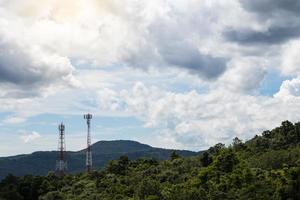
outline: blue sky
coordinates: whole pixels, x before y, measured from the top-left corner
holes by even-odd
[[[277,71],[273,70],[269,70],[271,71],[268,71],[263,80],[260,87],[259,88],[259,94],[265,96],[272,96],[278,92],[279,92],[280,88],[280,87],[285,80],[287,80],[291,79],[291,77],[282,75]]]
[[[230,0],[226,1],[216,0],[155,0],[125,1],[111,0],[68,0],[54,1],[50,0],[34,1],[0,0],[0,136],[6,140],[0,140],[0,156],[12,155],[42,150],[53,150],[57,149],[58,124],[63,121],[66,126],[67,150],[80,150],[86,146],[86,126],[82,114],[93,113],[92,126],[93,141],[126,139],[133,140],[159,147],[196,150],[201,150],[220,142],[229,144],[235,136],[246,140],[263,131],[277,126],[284,120],[295,122],[300,120],[297,109],[300,104],[300,60],[298,54],[300,47],[300,15],[295,10],[299,4],[296,0],[285,3],[279,0]],[[295,34],[284,34],[291,31]]]

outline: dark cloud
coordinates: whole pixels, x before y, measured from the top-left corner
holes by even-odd
[[[3,93],[0,95],[0,99],[3,98],[11,98],[16,99],[29,98],[34,97],[41,96],[42,90],[41,92],[40,88],[35,87],[35,89],[28,90],[28,86],[24,86],[23,88],[19,86],[7,84],[1,84],[0,89],[1,89]]]
[[[196,46],[194,46],[188,42],[182,41],[172,41],[163,43],[159,46],[158,50],[160,54],[168,65],[174,66],[187,69],[193,73],[197,73],[200,76],[204,78],[211,79],[216,78],[224,72],[226,68],[226,59],[217,57],[214,57],[210,55],[205,55],[200,53]]]
[[[275,44],[279,44],[283,43],[300,36],[300,0],[240,0],[242,7],[247,11],[253,14],[256,18],[259,23],[266,26],[265,31],[258,31],[250,29],[243,29],[227,30],[223,32],[225,39],[244,45],[249,45],[266,44],[270,45]]]
[[[206,55],[200,52],[197,44],[190,38],[191,32],[189,32],[196,27],[192,27],[195,23],[188,24],[191,26],[187,26],[185,21],[178,21],[170,20],[172,21],[161,20],[151,26],[149,30],[151,33],[152,40],[156,47],[158,52],[162,58],[168,65],[186,69],[193,73],[197,73],[200,77],[208,79],[213,79],[218,77],[225,71],[226,67],[226,59],[211,55],[208,54]],[[179,28],[181,27],[186,27],[186,29]],[[195,31],[194,34],[198,34]]]
[[[251,12],[257,13],[259,16],[263,17],[267,17],[285,14],[288,15],[300,15],[300,1],[298,0],[240,0],[241,3],[243,7],[247,10]]]
[[[10,45],[1,43],[3,44],[0,44],[0,82],[16,84],[17,85],[30,85],[41,81],[41,76],[38,75],[32,68],[32,62],[27,55],[15,46]]]
[[[140,47],[140,51],[129,54],[130,55],[127,61],[130,64],[137,67],[145,67],[152,66],[161,67],[165,66],[170,67],[175,67],[185,69],[194,74],[196,74],[200,77],[206,79],[214,79],[220,76],[226,69],[228,59],[208,54],[204,54],[199,51],[198,44],[193,41],[189,36],[193,34],[189,31],[193,31],[194,27],[180,28],[187,24],[182,25],[175,20],[168,21],[164,19],[159,19],[152,24],[148,28],[148,34],[144,37],[148,40],[142,44],[145,44]]]
[[[228,30],[223,33],[223,34],[227,40],[247,45],[256,44],[278,44],[283,43],[291,39],[292,39],[296,38],[300,36],[300,26],[292,27],[280,27],[272,26],[267,30],[262,32],[251,30]]]
[[[69,62],[65,59],[58,56],[54,56],[46,53],[39,50],[31,50],[24,47],[20,45],[15,44],[15,42],[11,42],[0,40],[0,88],[5,89],[5,93],[3,97],[13,97],[22,98],[35,96],[39,96],[43,90],[52,85],[58,83],[64,83],[69,86],[69,77],[72,76],[72,68]]]

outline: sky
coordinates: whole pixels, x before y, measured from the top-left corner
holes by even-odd
[[[245,141],[266,130],[276,127],[284,120],[295,122],[300,121],[300,2],[296,0],[120,0],[0,0],[0,156],[5,156],[49,150],[56,150],[58,141],[58,123],[64,122],[66,129],[66,145],[68,150],[80,150],[86,146],[86,123],[83,118],[83,114],[92,112],[92,141],[125,139],[138,141],[157,147],[183,149],[198,151],[205,149],[219,142],[230,144],[235,136]]]

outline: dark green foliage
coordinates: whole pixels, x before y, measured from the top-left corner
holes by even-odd
[[[146,178],[141,181],[137,190],[137,195],[139,199],[160,199],[161,194],[160,191],[160,183],[158,181],[151,179]]]
[[[177,151],[173,151],[171,154],[171,157],[170,155],[171,160],[174,160],[180,158],[180,156],[175,152]]]
[[[299,144],[300,138],[300,123],[292,124],[292,123],[288,121],[284,121],[281,126],[276,128],[271,131],[264,131],[261,136],[257,136],[253,139],[247,142],[246,141],[246,145],[252,148],[252,150],[258,151],[262,150],[273,149],[285,149]]]
[[[208,152],[204,152],[202,155],[201,160],[200,158],[203,167],[207,167],[208,165],[212,163],[212,158]]]
[[[131,160],[126,156],[122,156],[111,162],[101,171],[95,171],[90,174],[82,174],[68,175],[61,178],[57,177],[51,171],[46,177],[34,176],[26,176],[19,178],[9,174],[0,184],[0,200],[24,200],[28,199],[35,200],[58,200],[62,199],[77,200],[174,200],[196,200],[229,199],[258,200],[275,199],[275,200],[286,199],[295,200],[300,199],[300,123],[295,124],[285,121],[281,126],[270,131],[263,132],[261,136],[257,136],[245,143],[235,137],[232,144],[228,147],[220,143],[205,152],[193,157],[181,157],[175,152],[171,155],[169,160],[161,161],[150,157]]]
[[[225,144],[220,143],[216,144],[214,147],[210,147],[208,150],[209,153],[212,154],[218,154],[221,150],[225,148]]]
[[[110,161],[107,167],[107,171],[110,173],[116,174],[119,175],[124,175],[129,164],[129,160],[127,156],[122,156],[118,159],[120,160]]]
[[[242,141],[243,140],[241,140],[237,137],[236,136],[233,140],[232,146],[234,150],[238,151],[244,149],[245,147],[245,146]]]
[[[231,150],[233,149],[227,149],[225,150],[224,150],[217,155],[214,160],[214,168],[219,171],[227,173],[232,171],[235,166],[237,165],[238,161],[238,160],[235,153]]]

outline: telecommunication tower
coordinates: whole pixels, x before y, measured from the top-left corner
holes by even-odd
[[[92,115],[90,114],[86,114],[85,116],[84,114],[84,119],[86,119],[87,123],[87,142],[86,159],[86,169],[87,173],[90,173],[92,169],[92,159],[91,142],[90,126],[90,122],[92,118]]]
[[[66,172],[67,168],[66,155],[65,135],[65,126],[62,122],[58,127],[59,133],[58,151],[58,158],[56,162],[56,174],[59,176],[63,176]]]

